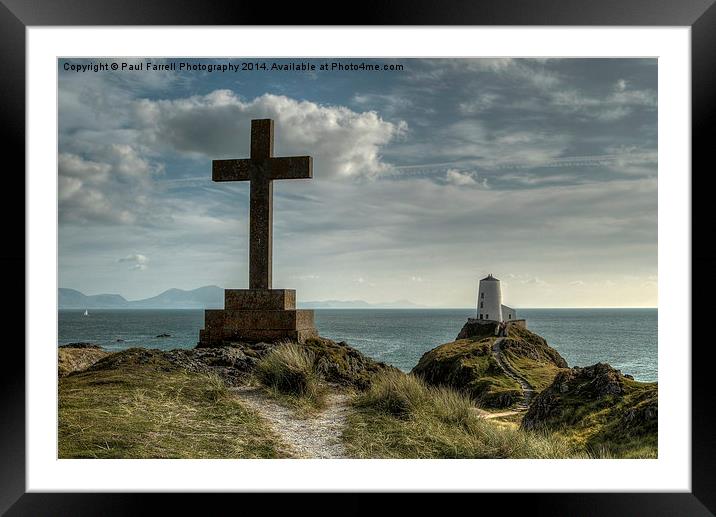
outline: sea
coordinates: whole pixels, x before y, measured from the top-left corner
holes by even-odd
[[[599,362],[605,362],[640,381],[657,381],[657,331],[658,309],[519,309],[518,316],[527,320],[528,328],[541,336],[564,357],[570,366],[587,366]],[[425,352],[441,344],[453,341],[468,317],[474,317],[474,309],[315,309],[315,323],[320,335],[336,341],[344,341],[370,357],[409,371]],[[194,348],[204,321],[204,310],[105,310],[95,309],[85,316],[83,310],[60,310],[58,321],[58,345],[76,342],[92,342],[112,351],[135,347],[165,349]],[[167,333],[171,337],[156,337]]]

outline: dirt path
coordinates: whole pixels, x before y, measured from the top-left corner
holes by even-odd
[[[308,418],[298,418],[293,410],[279,404],[264,393],[261,388],[250,386],[242,386],[232,389],[246,405],[258,412],[289,447],[292,455],[299,458],[346,458],[346,451],[341,439],[341,434],[345,425],[349,409],[348,405],[349,399],[348,395],[332,393],[327,397],[327,407],[316,415]]]
[[[479,408],[475,408],[477,412],[482,418],[487,419],[494,419],[512,416],[514,415],[523,413],[523,411],[512,410],[501,412],[490,412]]]
[[[518,404],[517,408],[521,410],[527,410],[535,391],[533,386],[504,359],[502,351],[502,342],[506,338],[502,337],[495,340],[492,349],[493,355],[496,361],[505,374],[517,382],[521,387],[523,395],[523,400]]]

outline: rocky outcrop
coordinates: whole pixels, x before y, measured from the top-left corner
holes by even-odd
[[[563,432],[588,446],[606,446],[612,450],[619,450],[620,446],[627,444],[634,449],[634,443],[656,446],[657,438],[658,403],[658,388],[656,383],[644,383],[635,381],[604,362],[583,368],[577,367],[560,372],[549,387],[541,392],[533,401],[521,424],[522,428],[530,430],[540,429]]]
[[[326,380],[341,385],[364,389],[370,386],[372,379],[376,374],[390,370],[399,371],[397,368],[375,360],[363,354],[345,342],[336,342],[323,338],[307,339],[304,345],[314,353],[317,372]]]
[[[469,339],[477,340],[489,337],[496,337],[496,332],[497,322],[480,320],[469,319],[463,326],[456,338],[456,340]]]
[[[551,385],[535,398],[530,408],[522,421],[522,427],[526,429],[534,429],[542,427],[550,427],[551,423],[562,420],[570,405],[578,401],[582,403],[591,403],[598,402],[611,395],[621,395],[624,391],[621,380],[623,377],[619,371],[604,363],[599,363],[585,368],[577,367],[559,372]]]
[[[558,370],[567,366],[566,361],[537,334],[515,325],[509,327],[508,336],[501,341],[501,358],[496,358],[493,350],[496,323],[470,320],[463,327],[456,341],[442,345],[424,354],[412,371],[430,384],[449,386],[466,392],[484,407],[503,408],[511,406],[524,399],[523,387],[515,377],[524,378],[529,385],[536,388],[545,385],[541,378],[547,378],[549,383]],[[504,361],[517,376],[508,374],[500,361]]]
[[[59,349],[103,349],[100,345],[89,342],[77,342],[58,346]]]
[[[245,382],[252,373],[257,363],[269,352],[281,344],[271,343],[233,343],[227,346],[209,348],[179,349],[164,351],[153,349],[133,348],[110,355],[90,367],[89,371],[139,366],[165,371],[180,369],[198,373],[213,373],[219,375],[228,385],[239,385]],[[317,372],[322,378],[331,383],[363,389],[369,386],[373,375],[382,371],[394,368],[383,363],[375,361],[343,342],[337,343],[326,338],[308,339],[304,345],[313,353]]]
[[[109,354],[98,345],[91,343],[86,343],[72,343],[58,347],[58,373],[59,377],[63,377],[72,373],[84,370]]]

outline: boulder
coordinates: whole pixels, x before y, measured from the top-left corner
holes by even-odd
[[[63,345],[58,348],[58,374],[60,378],[70,374],[83,371],[101,359],[110,354],[98,345],[90,343],[71,343],[73,344]]]
[[[551,385],[534,398],[521,424],[522,428],[528,430],[543,430],[560,432],[582,444],[596,448],[603,446],[614,452],[642,447],[656,447],[658,414],[658,388],[656,383],[645,383],[636,381],[605,363],[598,363],[591,366],[564,370],[557,375]]]

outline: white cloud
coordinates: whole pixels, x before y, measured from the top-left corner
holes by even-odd
[[[248,157],[250,134],[250,120],[256,118],[271,118],[275,120],[276,141],[275,150],[277,155],[313,155],[316,176],[361,177],[375,177],[391,167],[381,159],[380,152],[383,146],[407,130],[405,122],[393,123],[383,120],[373,111],[358,113],[345,107],[322,105],[307,101],[300,101],[284,96],[266,94],[246,102],[230,90],[216,90],[206,95],[172,100],[142,100],[137,105],[137,114],[146,128],[148,140],[166,144],[176,150],[188,153],[197,153],[211,158]]]
[[[532,284],[540,286],[545,286],[549,285],[547,282],[542,279],[538,277],[530,277],[523,280],[522,281],[523,284]]]
[[[628,89],[628,83],[621,78],[613,86],[611,91],[602,96],[589,96],[572,87],[554,91],[550,93],[552,104],[556,107],[570,113],[577,113],[583,116],[594,118],[604,121],[613,121],[621,119],[631,114],[638,107],[650,109],[655,109],[657,105],[657,95],[655,91],[648,89],[640,90]]]
[[[390,115],[394,115],[400,111],[413,108],[413,103],[407,96],[395,94],[358,93],[353,96],[353,103],[365,108],[377,110]],[[425,107],[419,108],[424,111]]]
[[[555,109],[568,113],[573,113],[603,121],[614,121],[629,116],[637,106],[654,110],[658,104],[656,91],[649,89],[631,89],[629,81],[622,78],[617,80],[609,91],[605,91],[602,95],[589,95],[571,85],[573,80],[547,67],[548,61],[517,59],[481,59],[470,62],[469,67],[477,71],[488,71],[495,77],[501,77],[518,86],[527,86],[538,96],[547,99],[546,103],[536,103],[525,96],[521,101],[523,107],[536,110]],[[489,92],[479,95],[475,100],[459,103],[458,108],[464,114],[474,114],[490,108],[495,104],[499,97]],[[461,66],[460,62],[450,62],[449,67]]]
[[[472,115],[486,111],[493,107],[502,99],[500,95],[488,92],[479,94],[474,98],[467,100],[458,104],[458,108],[461,113],[465,115]]]
[[[642,276],[656,269],[656,150],[651,148],[650,121],[625,119],[623,124],[593,124],[592,119],[623,119],[637,110],[650,110],[656,96],[643,79],[627,72],[586,85],[586,78],[550,73],[551,64],[505,59],[479,64],[500,80],[489,82],[487,75],[449,96],[459,83],[446,74],[430,84],[401,83],[402,98],[391,95],[361,96],[339,86],[330,99],[343,98],[351,108],[327,104],[321,90],[310,92],[314,103],[277,95],[245,98],[239,91],[217,90],[207,95],[191,96],[195,88],[155,89],[148,100],[136,100],[138,93],[118,84],[62,79],[60,87],[60,266],[63,280],[148,295],[170,287],[190,288],[210,284],[239,288],[247,283],[248,184],[211,184],[209,159],[248,157],[250,118],[269,117],[276,119],[276,155],[313,154],[315,181],[278,182],[275,189],[274,242],[276,286],[298,286],[304,299],[357,298],[395,299],[405,297],[427,305],[472,303],[480,270],[530,271],[510,281],[509,304],[559,303],[543,297],[548,291],[583,293],[586,301],[604,280],[631,271]],[[150,261],[114,262],[130,250],[141,250],[151,258],[151,276],[138,274]],[[584,279],[586,287],[565,288],[575,277]],[[324,181],[340,178],[373,178],[377,181]],[[404,173],[412,167],[431,168],[424,174]],[[410,121],[411,132],[398,120],[401,116]],[[94,222],[116,225],[109,232]],[[435,116],[425,117],[426,107],[435,108]],[[618,289],[602,287],[609,297]],[[166,158],[166,174],[159,162]]]
[[[128,270],[133,270],[142,271],[148,268],[149,259],[145,255],[139,254],[131,254],[117,260],[120,263],[127,263],[131,264]]]
[[[469,172],[462,172],[458,170],[454,169],[448,169],[446,173],[446,180],[450,183],[460,186],[474,185],[478,182],[475,179],[474,174]]]
[[[153,186],[152,177],[161,171],[161,166],[151,163],[133,146],[125,144],[115,144],[101,145],[84,145],[86,156],[64,152],[58,155],[58,189],[59,215],[62,220],[91,223],[132,224],[140,220],[150,222],[158,218],[162,210],[151,203]]]

